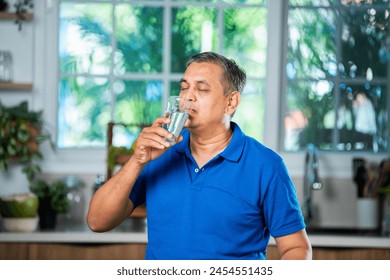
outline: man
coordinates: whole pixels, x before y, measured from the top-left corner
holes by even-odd
[[[87,219],[90,228],[94,231],[107,231],[117,226],[126,219],[136,206],[146,202],[148,219],[148,244],[146,252],[146,259],[265,259],[267,245],[271,234],[275,238],[278,249],[282,259],[311,259],[311,247],[305,231],[305,227],[293,185],[282,160],[277,154],[243,133],[231,119],[240,102],[240,95],[246,83],[246,74],[235,62],[215,53],[205,52],[192,57],[187,64],[187,68],[181,81],[181,90],[180,94],[193,102],[193,109],[186,124],[187,129],[183,131],[176,145],[172,146],[163,138],[172,137],[162,126],[171,120],[164,117],[157,118],[151,127],[145,128],[138,137],[133,156],[111,179],[97,191],[91,202]]]

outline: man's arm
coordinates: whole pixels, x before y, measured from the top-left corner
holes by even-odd
[[[305,228],[302,230],[288,235],[275,238],[276,244],[282,260],[312,260],[312,250],[311,245],[307,236]]]
[[[130,159],[114,176],[96,191],[90,203],[87,216],[87,223],[92,231],[100,232],[109,231],[117,226],[130,215],[134,208],[133,204],[129,198],[130,193],[137,178],[142,169],[138,168],[138,173],[136,166],[132,160]]]
[[[87,218],[87,223],[91,230],[99,232],[108,231],[116,227],[133,212],[134,206],[129,197],[134,185],[144,166],[150,161],[155,159],[163,154],[171,145],[163,138],[172,138],[171,134],[161,126],[170,122],[169,118],[161,117],[163,118],[157,118],[151,127],[144,128],[137,139],[133,155],[129,160],[115,175],[96,191],[90,203]]]

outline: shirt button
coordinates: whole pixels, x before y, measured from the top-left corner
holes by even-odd
[[[204,171],[204,168],[202,168],[202,171]]]
[[[198,173],[199,171],[199,169],[197,167],[195,170],[195,173]]]

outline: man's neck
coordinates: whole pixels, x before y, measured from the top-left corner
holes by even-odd
[[[199,167],[201,167],[214,157],[225,149],[231,140],[232,136],[232,129],[229,125],[229,127],[214,131],[214,133],[210,134],[191,134],[190,141],[190,146],[191,152]]]

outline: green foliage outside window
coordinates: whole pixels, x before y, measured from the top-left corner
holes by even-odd
[[[288,151],[305,149],[310,142],[324,150],[365,151],[382,152],[389,151],[389,128],[387,124],[390,109],[388,99],[390,94],[388,85],[390,56],[390,25],[389,16],[390,8],[387,2],[379,1],[321,1],[290,1],[288,21],[289,27],[288,48],[286,73],[288,81],[287,85],[284,148]]]
[[[238,111],[234,119],[241,123],[248,134],[260,139],[263,131],[263,93],[265,73],[266,25],[266,11],[263,0],[231,1],[225,3],[239,6],[228,7],[216,1],[210,1],[210,5],[199,4],[198,1],[179,1],[166,6],[164,0],[160,3],[145,3],[141,1],[133,3],[117,2],[95,2],[75,1],[69,2],[64,0],[60,5],[60,43],[59,47],[60,65],[58,133],[58,147],[106,147],[106,130],[108,121],[136,124],[148,124],[161,115],[167,95],[178,94],[179,77],[185,69],[185,62],[191,56],[204,50],[219,51],[234,59],[247,70],[249,87],[247,91],[248,101],[240,109],[243,113],[249,109],[259,117],[255,120]],[[138,131],[124,131],[120,137],[121,146],[125,142],[131,144]],[[168,27],[164,17],[168,8],[170,14]],[[222,25],[218,20],[222,14],[224,21]],[[244,4],[251,4],[250,9]]]

